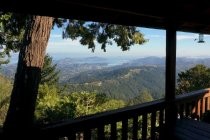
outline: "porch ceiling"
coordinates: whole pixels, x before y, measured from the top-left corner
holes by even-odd
[[[50,16],[79,19],[97,21],[128,25],[132,25],[145,27],[162,29],[166,29],[169,24],[174,26],[178,31],[197,32],[210,34],[210,4],[208,0],[204,0],[185,2],[187,1],[182,2],[178,0],[168,0],[168,2],[165,2],[162,0],[155,1],[151,0],[140,1],[132,0],[126,1],[122,0],[121,2],[117,1],[116,0],[117,4],[109,1],[103,1],[67,0],[51,0],[49,4],[40,0],[34,0],[23,2],[16,0],[1,0],[0,11],[9,11],[34,14]]]

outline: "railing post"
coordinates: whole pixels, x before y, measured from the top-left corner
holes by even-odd
[[[139,123],[138,125],[139,121],[138,123],[138,117],[136,114],[133,118],[133,140],[137,140],[138,138],[138,127]]]
[[[126,118],[122,120],[122,140],[127,140],[128,138],[128,118]]]
[[[146,140],[147,138],[147,129],[148,125],[147,122],[147,118],[148,118],[146,113],[142,115],[143,119],[142,120],[142,140]]]
[[[104,140],[105,138],[105,133],[103,132],[105,132],[104,128],[104,124],[103,124],[99,126],[98,129],[98,135],[97,136],[99,140]]]
[[[173,135],[176,119],[177,114],[176,109],[175,102],[175,92],[176,74],[176,30],[173,26],[169,26],[166,31],[166,92],[165,96],[166,104],[165,129],[166,139],[173,139]]]
[[[208,97],[207,111],[208,110],[210,110],[210,97]]]
[[[115,140],[116,138],[117,140],[117,124],[116,123],[118,122],[112,122],[111,125],[111,139]]]

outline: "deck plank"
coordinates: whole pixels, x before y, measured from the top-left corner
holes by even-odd
[[[177,120],[175,131],[175,137],[178,139],[182,140],[186,139],[187,140],[187,139],[198,140],[210,140],[210,124],[209,124],[202,122],[194,120],[184,119],[179,119],[181,120]]]

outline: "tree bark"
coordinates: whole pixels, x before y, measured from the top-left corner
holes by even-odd
[[[15,134],[18,132],[20,136],[22,132],[23,134],[33,129],[34,113],[36,101],[40,79],[41,69],[43,65],[45,53],[50,34],[53,24],[53,18],[51,17],[36,16],[32,16],[30,21],[26,30],[22,48],[20,49],[19,56],[18,64],[13,87],[9,108],[3,129],[6,134]]]

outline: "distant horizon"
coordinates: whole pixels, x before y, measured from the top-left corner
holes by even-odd
[[[62,53],[54,53],[52,54],[48,53],[53,59],[55,61],[65,59],[74,59],[91,58],[98,58],[109,59],[113,59],[132,60],[143,58],[155,57],[160,58],[165,58],[165,56],[153,56],[155,55],[147,56],[121,56],[123,55],[115,56],[108,56],[92,55],[80,55],[76,54]],[[210,56],[206,56],[202,55],[204,56],[177,56],[177,58],[184,58],[201,59],[206,59],[210,58]],[[11,56],[9,64],[12,64],[17,63],[18,59],[18,53],[14,53],[16,54],[12,54],[12,56]]]
[[[52,30],[51,35],[46,52],[53,55],[53,54],[57,53],[62,54],[67,54],[75,56],[93,56],[108,57],[117,56],[122,57],[120,56],[127,57],[140,57],[155,56],[164,57],[166,54],[166,31],[162,30],[147,28],[138,27],[140,31],[144,36],[144,38],[150,40],[144,44],[140,45],[132,45],[128,51],[122,51],[120,47],[119,47],[114,43],[110,46],[109,44],[106,48],[106,52],[102,52],[100,44],[96,43],[95,53],[90,52],[92,51],[86,46],[84,46],[80,44],[79,39],[74,40],[68,39],[62,39],[61,34],[62,36],[62,30],[56,28]],[[197,43],[196,39],[198,38],[198,34],[194,33],[181,32],[177,32],[177,57],[210,57],[210,36],[208,35],[204,35],[204,37],[205,43]]]
[[[114,42],[112,46],[107,46],[105,53],[101,49],[100,45],[96,43],[96,48],[93,54],[90,49],[86,46],[81,45],[78,39],[76,40],[66,39],[62,39],[62,30],[55,27],[51,32],[51,33],[46,52],[56,60],[67,58],[78,58],[93,57],[112,58],[133,59],[149,57],[166,57],[166,51],[165,30],[161,30],[146,28],[139,27],[140,32],[143,34],[145,38],[150,40],[148,42],[142,45],[134,45],[130,47],[130,50],[126,51],[122,51],[120,47],[118,47]],[[209,35],[204,35],[205,43],[198,43],[194,40],[198,37],[198,34],[192,33],[181,32],[177,32],[177,57],[196,58],[210,58],[210,40]],[[11,63],[17,62],[18,55],[17,54],[12,54]]]

